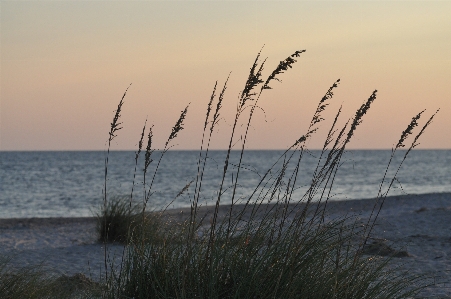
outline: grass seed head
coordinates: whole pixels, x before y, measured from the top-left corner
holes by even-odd
[[[153,160],[151,158],[152,152],[153,154],[152,146],[152,142],[153,134],[152,130],[153,126],[152,125],[149,129],[147,147],[146,145],[145,159],[145,163],[144,172],[146,172],[148,168],[148,167]]]
[[[365,115],[376,98],[376,96],[377,90],[374,90],[372,94],[368,99],[357,111],[347,136],[346,143],[349,142],[353,134],[357,127],[362,121],[363,116]]]
[[[320,101],[317,107],[317,109],[312,119],[310,127],[324,120],[325,119],[320,116],[321,112],[325,110],[325,109],[330,104],[325,102],[333,97],[333,89],[337,87],[340,81],[340,79],[338,79],[338,80],[334,82],[334,84],[330,87],[326,93]]]
[[[415,137],[411,147],[414,148],[420,143],[417,143],[417,142],[420,137],[424,132],[428,126],[432,123],[432,121],[435,116],[440,110],[441,109],[437,109],[436,111],[428,120],[417,135]]]
[[[141,132],[140,139],[138,145],[138,149],[136,153],[135,154],[135,161],[137,161],[141,152],[143,143],[144,135],[145,135],[145,131],[147,120],[147,118],[143,127],[142,134]]]
[[[250,70],[249,76],[247,80],[244,88],[241,94],[240,102],[239,106],[241,110],[245,105],[247,101],[252,99],[252,96],[256,94],[255,92],[252,92],[255,87],[259,84],[265,82],[261,79],[264,63],[266,62],[266,58],[261,64],[259,68],[258,65],[258,61],[260,57],[261,53],[262,50],[260,50]],[[258,71],[257,69],[258,66]]]
[[[166,148],[167,146],[172,139],[176,138],[178,133],[182,130],[184,129],[183,126],[183,122],[186,116],[189,105],[188,103],[188,106],[182,111],[180,116],[176,123],[172,129],[172,131],[165,145]]]
[[[412,119],[406,130],[403,131],[399,140],[395,148],[405,147],[404,142],[410,134],[412,134],[413,129],[417,126],[418,126],[418,120],[420,119],[421,115],[425,110],[423,110],[415,116]]]
[[[264,85],[263,85],[262,89],[272,89],[269,85],[269,84],[272,80],[276,80],[280,82],[282,81],[278,78],[276,76],[283,73],[289,69],[293,67],[292,66],[297,60],[293,58],[295,57],[299,57],[301,53],[305,52],[307,50],[299,50],[297,51],[296,51],[291,55],[287,57],[284,61],[280,61],[279,65],[277,67],[266,80]]]
[[[204,130],[205,130],[207,126],[210,113],[212,108],[211,107],[214,99],[216,95],[215,92],[216,92],[217,84],[218,83],[216,80],[215,85],[212,94],[210,98],[210,100],[207,107],[207,113],[204,126]]]
[[[115,112],[115,115],[111,124],[110,123],[109,142],[110,142],[116,137],[115,133],[121,129],[123,128],[119,126],[123,123],[118,121],[120,120],[122,106],[124,102],[124,99],[128,90],[131,85],[131,83],[127,88],[122,97]]]

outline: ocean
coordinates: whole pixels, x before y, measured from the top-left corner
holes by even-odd
[[[105,151],[46,151],[0,152],[0,218],[61,217],[79,217],[92,216],[102,204],[105,179]],[[163,157],[152,185],[152,192],[148,205],[148,210],[159,210],[169,208],[189,207],[193,199],[198,169],[199,151],[169,151]],[[334,179],[330,194],[331,200],[340,200],[374,198],[377,194],[391,154],[391,150],[349,150],[344,155]],[[409,155],[398,172],[388,195],[436,193],[434,192],[451,192],[451,150],[414,150]],[[134,182],[135,156],[134,151],[112,151],[109,156],[107,183],[107,195],[109,199],[115,196],[130,196],[133,186],[133,201],[143,201],[143,156],[139,159]],[[268,150],[248,150],[244,154],[236,191],[236,201],[243,203],[253,192],[266,172],[282,155],[284,151]],[[203,205],[213,205],[217,197],[223,173],[226,151],[210,151],[203,177],[199,203]],[[321,152],[313,150],[304,153],[299,169],[292,196],[293,200],[301,198],[310,185]],[[231,202],[232,186],[237,177],[238,152],[233,151],[224,185],[221,203],[227,204]],[[262,187],[253,198],[263,197],[266,191],[271,193],[269,185],[275,180],[283,165],[283,155],[272,171],[268,173]],[[288,186],[292,186],[294,182],[293,174],[295,162],[286,167],[282,187],[276,190],[275,196],[282,196]],[[400,151],[395,155],[383,186],[384,191],[387,187],[406,151]],[[154,153],[153,161],[150,165],[146,177],[147,189],[152,179],[161,153]],[[178,194],[192,181],[184,193]]]

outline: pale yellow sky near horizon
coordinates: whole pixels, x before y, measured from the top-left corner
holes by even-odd
[[[387,149],[393,146],[414,115],[426,108],[420,126],[440,107],[439,113],[420,141],[418,148],[451,149],[451,1],[4,1],[0,2],[1,65],[0,90],[0,150],[105,150],[110,123],[117,105],[127,86],[132,83],[125,100],[122,113],[123,129],[119,131],[112,148],[116,150],[135,149],[145,120],[154,125],[155,147],[162,147],[181,111],[191,102],[184,129],[174,143],[174,149],[199,149],[206,108],[215,80],[220,87],[231,72],[220,123],[213,139],[212,148],[226,148],[239,93],[242,89],[256,55],[263,45],[262,58],[268,57],[264,71],[265,78],[284,59],[296,50],[306,49],[292,69],[281,75],[282,83],[272,82],[273,89],[264,92],[254,119],[247,146],[251,149],[285,149],[306,131],[317,104],[332,83],[340,77],[341,82],[324,116],[326,120],[317,135],[308,144],[310,148],[322,148],[323,137],[339,107],[343,104],[342,124],[352,117],[358,107],[377,89],[377,99],[363,121],[349,147],[356,149]]]

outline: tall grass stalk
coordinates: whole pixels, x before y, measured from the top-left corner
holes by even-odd
[[[381,190],[396,150],[400,149],[418,124],[421,113],[415,116],[394,147],[377,196],[382,202],[377,210],[377,201],[366,224],[362,225],[353,216],[326,221],[327,204],[332,196],[334,182],[344,154],[358,127],[376,99],[376,89],[348,121],[340,129],[338,125],[342,112],[340,106],[325,139],[314,170],[310,184],[303,196],[295,193],[304,155],[310,153],[305,145],[315,134],[324,120],[323,115],[340,83],[340,79],[333,83],[319,102],[307,129],[275,162],[262,176],[252,192],[241,202],[237,197],[247,138],[252,119],[263,91],[270,89],[273,81],[281,81],[279,76],[292,67],[304,50],[295,52],[284,60],[263,80],[263,72],[266,59],[260,62],[261,50],[257,55],[239,97],[225,157],[213,213],[208,224],[198,205],[202,194],[202,185],[214,128],[218,124],[230,74],[218,96],[216,82],[208,103],[203,129],[190,215],[178,222],[164,216],[164,211],[158,214],[146,212],[146,207],[154,192],[152,188],[164,155],[172,147],[171,143],[182,129],[188,106],[183,110],[164,146],[149,183],[145,177],[155,149],[152,145],[152,126],[149,131],[144,162],[142,216],[140,225],[133,229],[127,228],[131,235],[126,247],[119,272],[111,266],[112,275],[106,277],[108,288],[104,296],[108,298],[409,298],[425,286],[420,277],[410,275],[390,265],[390,258],[364,255],[362,249],[370,235],[386,197],[402,164],[436,114],[431,116],[410,145],[386,191]],[[238,163],[231,163],[231,155],[243,115],[244,121]],[[149,238],[145,231],[151,217],[160,217],[158,222],[152,222],[155,237]],[[231,190],[227,211],[220,209],[227,190]],[[145,130],[144,126],[136,158],[137,163]],[[226,187],[225,178],[232,175],[232,184]]]
[[[407,127],[402,133],[400,138],[398,142],[392,149],[390,158],[383,177],[381,181],[378,193],[366,227],[369,228],[368,232],[362,246],[365,246],[367,241],[369,237],[382,208],[386,198],[390,190],[393,185],[400,170],[402,165],[411,151],[413,149],[418,145],[418,141],[420,137],[431,123],[433,119],[440,109],[438,109],[428,120],[423,126],[421,130],[416,135],[410,145],[407,149],[393,176],[390,181],[386,191],[382,192],[383,185],[388,173],[389,168],[397,150],[406,146],[404,143],[409,135],[413,133],[413,129],[418,125],[418,121],[425,110],[421,111],[417,115],[413,117],[411,121]],[[379,206],[373,220],[372,217],[378,205]],[[372,225],[369,224],[372,219]]]
[[[116,136],[117,132],[123,128],[119,126],[123,124],[119,121],[121,114],[122,107],[127,92],[131,85],[131,83],[127,88],[122,97],[117,107],[113,120],[110,125],[110,129],[108,141],[107,152],[105,159],[105,166],[104,168],[105,172],[104,185],[103,196],[104,194],[103,203],[103,208],[105,212],[107,209],[107,184],[108,170],[109,156],[111,145],[111,143]],[[107,251],[107,243],[105,238],[104,243],[104,256],[105,258],[104,263],[105,271],[105,275],[108,275]],[[108,218],[104,217],[104,225],[107,229],[107,219]],[[106,237],[108,233],[108,230],[106,230]]]

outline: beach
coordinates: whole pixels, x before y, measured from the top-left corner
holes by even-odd
[[[400,254],[389,262],[412,274],[424,275],[436,284],[423,290],[419,295],[426,297],[451,298],[451,193],[432,193],[430,194],[393,196],[387,197],[371,236],[369,248],[386,248]],[[0,219],[0,255],[12,257],[10,264],[17,267],[42,264],[42,266],[58,275],[73,275],[81,273],[97,281],[104,273],[105,249],[103,244],[99,242],[96,232],[96,219],[92,217],[81,217],[79,218],[42,218]],[[349,216],[354,216],[363,223],[370,216],[375,200],[370,198],[362,200],[332,201],[328,203],[326,221]],[[115,259],[118,264],[122,254],[123,246],[119,244],[107,244],[108,260]],[[165,211],[169,217],[183,219],[189,214],[189,208]],[[199,211],[207,215],[212,213],[214,207],[202,207]],[[221,206],[220,213],[226,214],[230,206]]]

